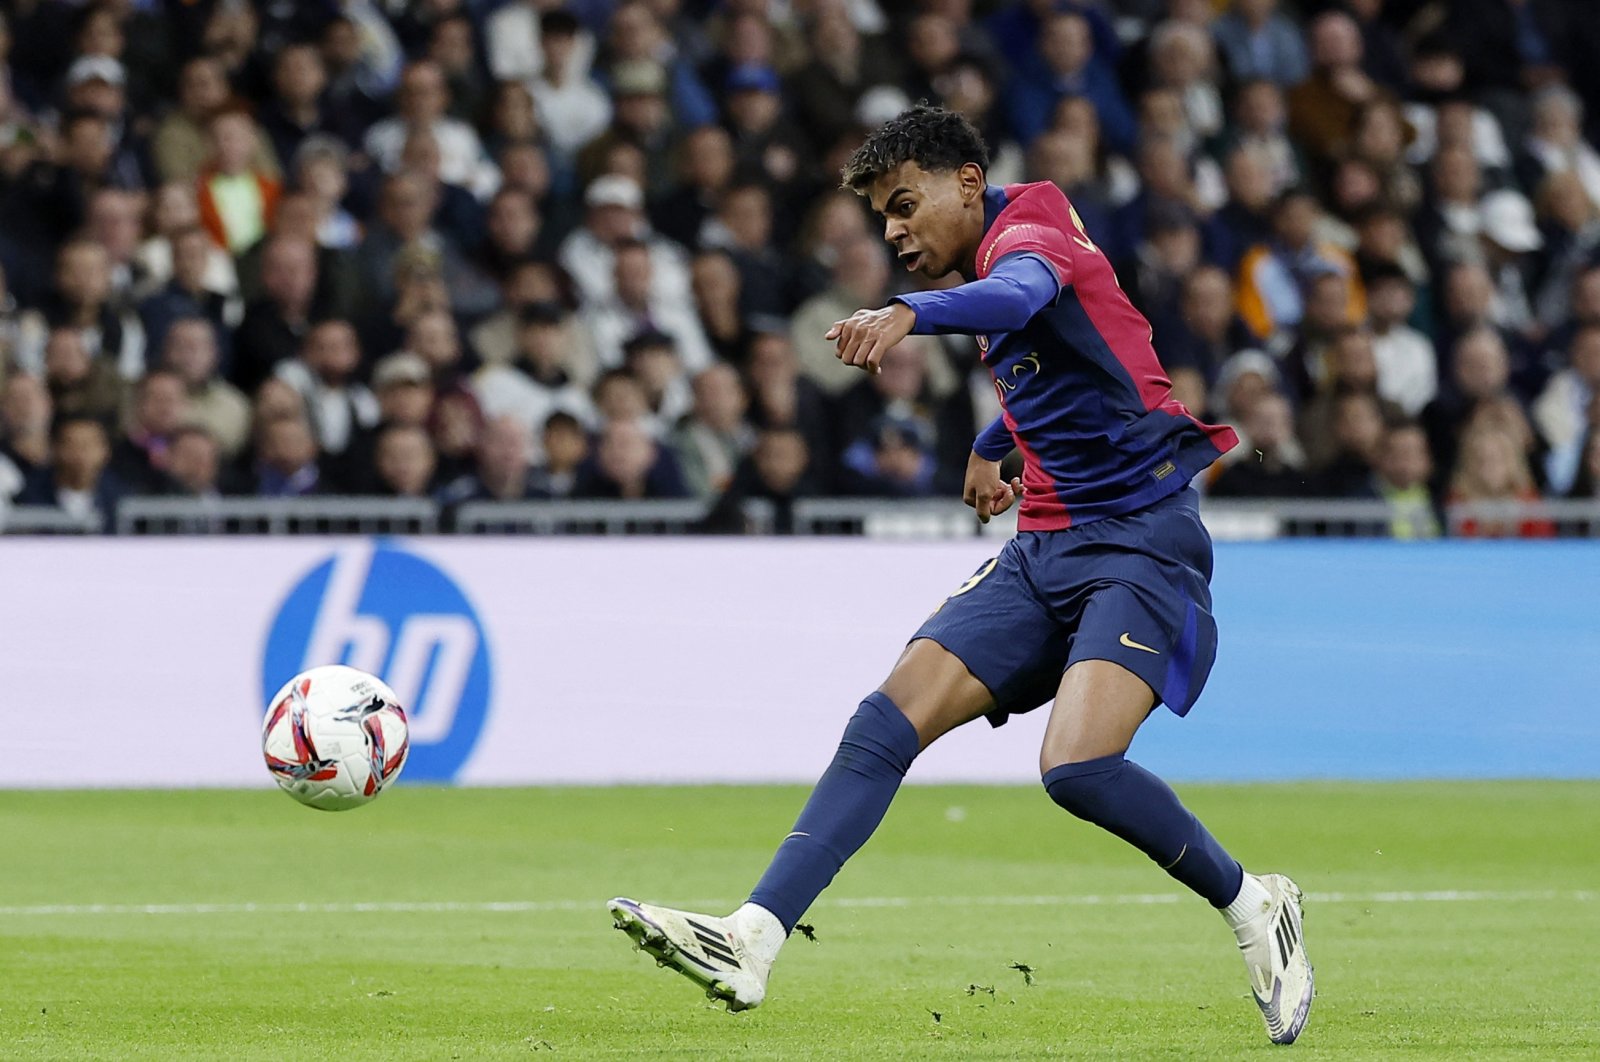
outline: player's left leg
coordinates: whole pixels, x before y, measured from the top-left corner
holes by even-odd
[[[1120,664],[1106,659],[1082,659],[1072,664],[1064,674],[1041,749],[1040,766],[1046,791],[1058,805],[1132,843],[1171,875],[1218,909],[1232,928],[1249,969],[1254,993],[1273,1042],[1292,1043],[1305,1026],[1313,992],[1312,970],[1302,944],[1300,894],[1294,883],[1281,875],[1256,876],[1246,873],[1160,778],[1124,757],[1133,737],[1156,703],[1150,682]]]

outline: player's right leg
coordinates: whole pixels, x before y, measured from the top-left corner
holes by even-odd
[[[727,918],[670,909],[619,897],[608,904],[615,924],[661,964],[676,970],[737,1011],[761,1004],[770,970],[780,948],[804,912],[879,825],[915,756],[942,734],[993,709],[993,697],[956,656],[934,641],[918,638],[909,645],[883,686],[864,700],[846,728],[837,752],[747,903]]]

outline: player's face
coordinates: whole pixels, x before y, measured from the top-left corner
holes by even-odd
[[[915,162],[906,162],[878,178],[866,190],[872,209],[884,218],[884,235],[904,268],[930,278],[938,278],[956,270],[970,271],[983,233],[983,202],[984,178],[981,168],[969,163],[954,171],[926,171]]]

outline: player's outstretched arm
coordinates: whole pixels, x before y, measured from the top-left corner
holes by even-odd
[[[876,372],[884,354],[910,334],[994,334],[1021,329],[1031,317],[1059,296],[1060,283],[1053,267],[1034,254],[1016,254],[1002,258],[988,277],[947,290],[917,292],[895,297],[882,309],[863,309],[831,327],[824,338],[836,341],[836,354],[843,363]]]
[[[975,451],[970,455],[965,475],[963,499],[966,504],[975,509],[981,523],[988,523],[991,517],[999,515],[1007,510],[1021,494],[1023,489],[1021,479],[1015,478],[1007,482],[1000,477],[1000,461],[990,460]]]

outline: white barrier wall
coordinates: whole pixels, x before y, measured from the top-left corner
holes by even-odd
[[[994,542],[888,543],[857,540],[260,539],[248,540],[15,540],[0,542],[0,786],[232,786],[269,784],[257,743],[265,697],[301,667],[340,659],[383,675],[408,704],[414,749],[405,780],[483,784],[811,780],[825,764],[854,705],[881,681],[919,621],[998,547]],[[1433,545],[1219,546],[1217,588],[1222,647],[1210,687],[1187,721],[1160,713],[1134,748],[1140,760],[1180,778],[1600,775],[1600,729],[1589,701],[1600,679],[1600,546]],[[1035,782],[1042,711],[994,731],[982,723],[951,736],[918,761],[916,779]]]

